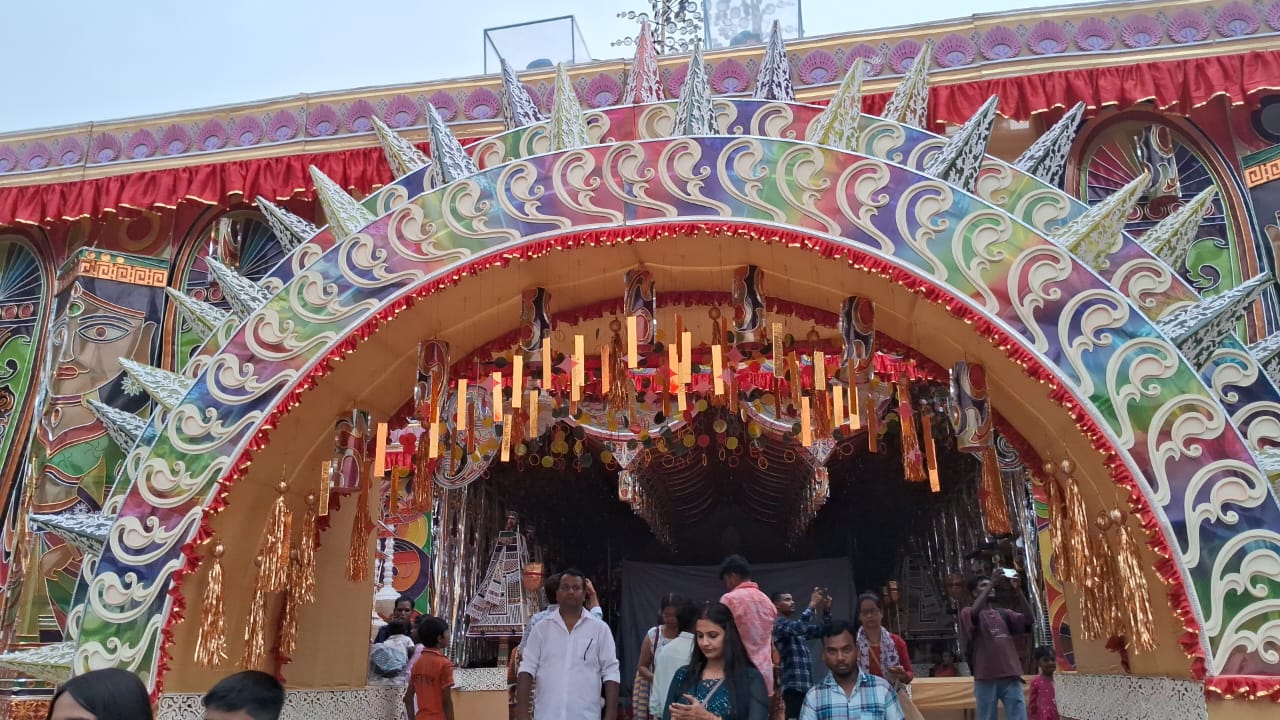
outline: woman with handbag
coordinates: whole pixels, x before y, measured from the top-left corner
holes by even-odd
[[[911,700],[910,683],[915,679],[906,642],[899,636],[885,629],[882,624],[883,610],[879,596],[872,593],[865,593],[858,598],[858,611],[859,627],[856,639],[859,655],[858,661],[862,671],[882,677],[892,685],[897,694],[907,720],[923,719]]]
[[[666,644],[680,636],[680,627],[676,609],[684,602],[680,595],[669,593],[662,598],[660,606],[660,624],[648,630],[642,643],[632,695],[632,706],[636,720],[649,720],[650,692],[654,676],[655,662],[657,655]]]

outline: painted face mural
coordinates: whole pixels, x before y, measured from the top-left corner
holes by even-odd
[[[113,441],[86,402],[92,399],[131,413],[143,412],[149,400],[144,393],[127,393],[121,356],[149,365],[155,361],[167,270],[165,262],[83,250],[63,272],[44,370],[44,402],[33,449],[35,477],[30,510],[35,513],[98,511],[113,488],[116,467],[126,452]],[[51,532],[35,533],[28,548],[27,575],[19,599],[17,640],[51,641],[60,639],[81,562],[81,551]]]

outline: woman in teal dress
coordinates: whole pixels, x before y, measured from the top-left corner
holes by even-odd
[[[697,622],[695,646],[688,665],[678,670],[670,685],[663,720],[769,720],[769,701],[763,677],[753,665],[741,641],[731,611],[720,602],[706,605]]]

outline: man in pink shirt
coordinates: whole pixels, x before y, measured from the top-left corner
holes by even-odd
[[[772,696],[774,689],[774,668],[772,654],[772,634],[777,612],[775,605],[756,583],[751,581],[751,569],[746,559],[738,555],[732,555],[724,560],[719,573],[727,591],[720,600],[731,610],[740,636],[749,656],[764,679],[768,693]]]

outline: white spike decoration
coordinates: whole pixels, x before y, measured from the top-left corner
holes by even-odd
[[[28,516],[31,524],[56,534],[86,554],[96,556],[100,554],[115,516],[98,512],[76,513],[67,512],[52,514],[32,514]]]
[[[509,63],[504,58],[501,62],[503,84],[502,103],[506,129],[513,130],[542,122],[544,118],[526,89]]]
[[[115,408],[93,399],[88,399],[87,404],[98,419],[102,422],[108,433],[120,448],[126,452],[131,449],[146,428],[147,423],[145,419],[126,411]]]
[[[227,321],[230,313],[215,306],[195,299],[172,288],[165,288],[166,297],[177,304],[182,315],[192,327],[205,340]]]
[[[823,110],[808,126],[805,139],[810,142],[829,146],[838,149],[853,152],[858,151],[858,130],[861,111],[861,85],[866,67],[862,58],[857,58],[829,103]]]
[[[1187,255],[1208,210],[1217,194],[1216,188],[1210,185],[1187,203],[1151,228],[1138,239],[1141,245],[1168,265],[1175,272],[1181,272]]]
[[[291,251],[305,243],[318,232],[318,228],[313,224],[267,200],[261,196],[257,196],[256,202],[277,239],[287,251]]]
[[[335,182],[314,166],[310,166],[309,171],[313,181],[318,199],[322,207],[330,229],[336,240],[345,240],[358,232],[373,221],[373,216]]]
[[[581,104],[575,92],[564,62],[557,65],[553,103],[548,132],[551,151],[555,152],[584,147],[590,144]]]
[[[428,166],[430,162],[426,155],[411,142],[395,132],[380,119],[374,116],[371,120],[380,145],[395,178],[401,178]]]
[[[795,95],[788,58],[778,20],[773,20],[770,35],[757,77],[753,98],[774,101],[795,102]]]
[[[1248,349],[1259,363],[1263,370],[1277,387],[1280,387],[1280,332],[1277,332],[1249,346]]]
[[[1069,110],[1047,131],[1042,135],[1013,163],[1015,167],[1042,180],[1051,185],[1057,186],[1065,169],[1085,108],[1085,102],[1079,102]]]
[[[271,297],[265,290],[249,279],[212,257],[206,257],[205,261],[210,273],[221,287],[224,297],[231,306],[238,317],[244,319],[251,315]]]
[[[927,130],[928,96],[929,92],[928,77],[928,70],[933,58],[933,40],[926,40],[909,69],[894,91],[881,115],[883,118]]]
[[[1124,224],[1145,190],[1151,176],[1145,170],[1141,175],[1097,204],[1065,226],[1051,233],[1051,237],[1063,247],[1075,254],[1083,263],[1097,271],[1109,267],[1108,257],[1122,246]]]
[[[647,19],[641,22],[640,33],[637,38],[636,50],[621,100],[621,104],[640,104],[663,101],[665,96],[657,62],[657,54],[653,44],[652,30]]]
[[[133,396],[145,391],[158,405],[170,411],[176,408],[194,384],[194,380],[153,366],[141,364],[127,358],[118,358],[127,375],[124,385],[125,393]]]
[[[998,103],[998,96],[991,96],[977,112],[949,139],[944,147],[932,157],[925,168],[926,172],[968,192],[974,191],[994,125]]]
[[[682,86],[676,110],[675,125],[672,135],[679,136],[716,135],[717,129],[712,93],[706,71],[701,44],[695,46],[689,65],[688,73]]]
[[[457,138],[453,135],[435,107],[428,102],[427,106],[431,148],[432,170],[432,187],[438,187],[480,172],[475,162],[465,151]]]
[[[1164,334],[1174,340],[1193,367],[1198,371],[1202,368],[1216,350],[1219,340],[1233,329],[1246,307],[1259,297],[1264,290],[1272,284],[1274,278],[1265,274],[1261,274],[1228,291],[1207,299],[1158,321],[1157,325]]]

